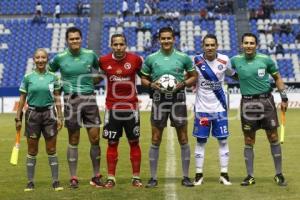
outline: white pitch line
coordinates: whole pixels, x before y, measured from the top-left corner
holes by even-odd
[[[174,128],[171,128],[168,122],[168,128],[167,126],[168,131],[167,134],[166,155],[166,160],[165,175],[166,179],[165,188],[165,199],[168,200],[177,200],[176,185],[173,181],[176,175],[176,160],[175,141],[174,143],[176,132],[175,134]]]

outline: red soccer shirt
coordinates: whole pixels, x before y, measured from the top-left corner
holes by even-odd
[[[142,58],[135,54],[127,52],[124,58],[120,60],[115,59],[112,53],[106,55],[99,58],[100,68],[105,72],[107,79],[106,109],[120,109],[125,110],[137,109],[138,105],[138,101],[136,89],[136,75],[141,68],[142,64]]]

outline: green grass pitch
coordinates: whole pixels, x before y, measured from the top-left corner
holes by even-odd
[[[219,170],[218,151],[216,139],[210,138],[207,145],[204,169],[204,185],[192,188],[185,188],[180,185],[181,177],[180,151],[176,136],[174,137],[175,151],[175,165],[166,169],[166,160],[169,155],[168,150],[170,146],[167,142],[167,137],[172,131],[165,130],[160,152],[158,176],[159,186],[153,189],[139,188],[133,188],[130,181],[131,175],[131,167],[129,157],[129,147],[125,137],[121,139],[119,150],[119,159],[117,169],[117,185],[113,190],[92,188],[89,183],[92,173],[91,164],[89,156],[89,145],[86,132],[82,129],[79,150],[79,157],[78,174],[81,188],[74,190],[68,189],[69,179],[68,165],[66,159],[67,133],[65,127],[59,134],[57,148],[60,164],[60,180],[65,189],[60,192],[54,192],[51,187],[50,169],[45,151],[44,141],[41,137],[37,161],[35,181],[36,188],[34,192],[27,193],[23,192],[26,182],[25,160],[27,148],[25,138],[22,136],[18,166],[10,166],[9,161],[15,137],[14,120],[14,114],[0,114],[0,121],[0,200],[17,200],[21,199],[44,200],[58,199],[65,200],[74,199],[83,200],[128,199],[132,200],[139,199],[170,199],[187,200],[191,199],[204,200],[251,200],[255,199],[264,200],[276,200],[283,199],[296,200],[300,199],[300,144],[300,125],[299,120],[300,110],[289,110],[287,114],[286,133],[285,142],[282,146],[283,154],[283,170],[289,185],[285,187],[279,187],[273,182],[274,168],[269,146],[265,134],[261,130],[257,134],[257,139],[255,147],[255,169],[256,184],[249,187],[241,187],[240,183],[246,174],[245,166],[243,158],[243,139],[240,128],[239,113],[235,110],[231,110],[229,125],[231,135],[229,139],[230,157],[229,173],[233,186],[223,186],[218,183]],[[148,152],[151,136],[149,112],[141,112],[141,138],[142,158],[141,177],[145,185],[149,177]],[[194,163],[194,153],[195,139],[191,136],[193,117],[189,121],[189,139],[191,146],[191,154],[190,177],[194,177],[195,170]],[[101,173],[106,175],[106,141],[101,139],[102,156],[101,161]],[[175,170],[175,176],[167,176],[169,170]]]

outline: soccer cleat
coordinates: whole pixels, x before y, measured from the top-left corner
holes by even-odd
[[[34,190],[34,184],[31,180],[29,183],[28,181],[26,188],[25,187],[24,192],[29,192]]]
[[[194,185],[191,181],[189,177],[183,177],[182,182],[181,182],[183,186],[188,187],[193,187]]]
[[[74,189],[78,188],[78,183],[79,185],[78,179],[76,177],[72,177],[70,180],[70,188]]]
[[[56,191],[61,191],[64,189],[61,185],[60,187],[60,182],[58,181],[54,181],[52,184],[53,189]]]
[[[202,185],[203,183],[203,174],[201,173],[196,173],[194,183],[194,185],[199,186],[197,185]]]
[[[156,179],[150,178],[146,186],[144,187],[148,188],[152,188],[157,187],[158,183],[158,181]]]
[[[94,186],[98,188],[100,188],[105,187],[103,182],[102,179],[102,175],[98,175],[96,176],[91,178],[90,183],[90,185]]]
[[[277,185],[282,186],[287,186],[287,182],[286,182],[284,177],[282,173],[278,174],[276,174],[274,178],[274,179],[277,184]]]
[[[116,184],[114,179],[110,178],[108,180],[107,178],[106,184],[105,182],[104,187],[110,189],[114,188]]]
[[[132,186],[137,187],[143,187],[143,185],[140,178],[134,177],[136,178],[132,178]]]
[[[224,185],[228,185],[226,186],[231,185],[232,185],[232,184],[229,179],[228,173],[221,173],[219,180],[220,183]]]
[[[255,184],[255,180],[254,177],[253,177],[250,175],[248,175],[243,181],[241,184],[241,186],[247,186]]]

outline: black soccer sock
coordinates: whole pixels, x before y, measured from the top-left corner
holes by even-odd
[[[35,173],[36,157],[37,156],[34,156],[27,154],[26,164],[27,168],[27,177],[29,182],[33,182]]]
[[[90,150],[90,157],[92,161],[93,169],[94,176],[95,176],[99,175],[100,163],[101,154],[100,147],[99,145],[91,145]]]
[[[245,145],[244,150],[244,155],[245,161],[247,172],[247,174],[252,176],[253,178],[253,170],[254,156],[253,145]]]
[[[273,156],[274,163],[276,174],[278,174],[282,173],[282,157],[281,146],[279,142],[275,142],[270,144],[272,156]]]
[[[53,182],[56,181],[58,181],[58,159],[56,154],[52,154],[54,155],[48,155],[48,160],[51,170]]]
[[[182,168],[182,172],[184,177],[188,177],[189,176],[189,172],[190,158],[190,148],[189,144],[183,144],[185,145],[181,145],[181,152]]]
[[[157,145],[151,144],[149,152],[149,157],[150,169],[151,177],[156,180],[157,178],[157,166],[159,154],[159,146]]]
[[[71,177],[76,177],[77,166],[78,156],[78,146],[76,145],[70,145],[69,143],[67,151],[67,156],[69,167]]]

